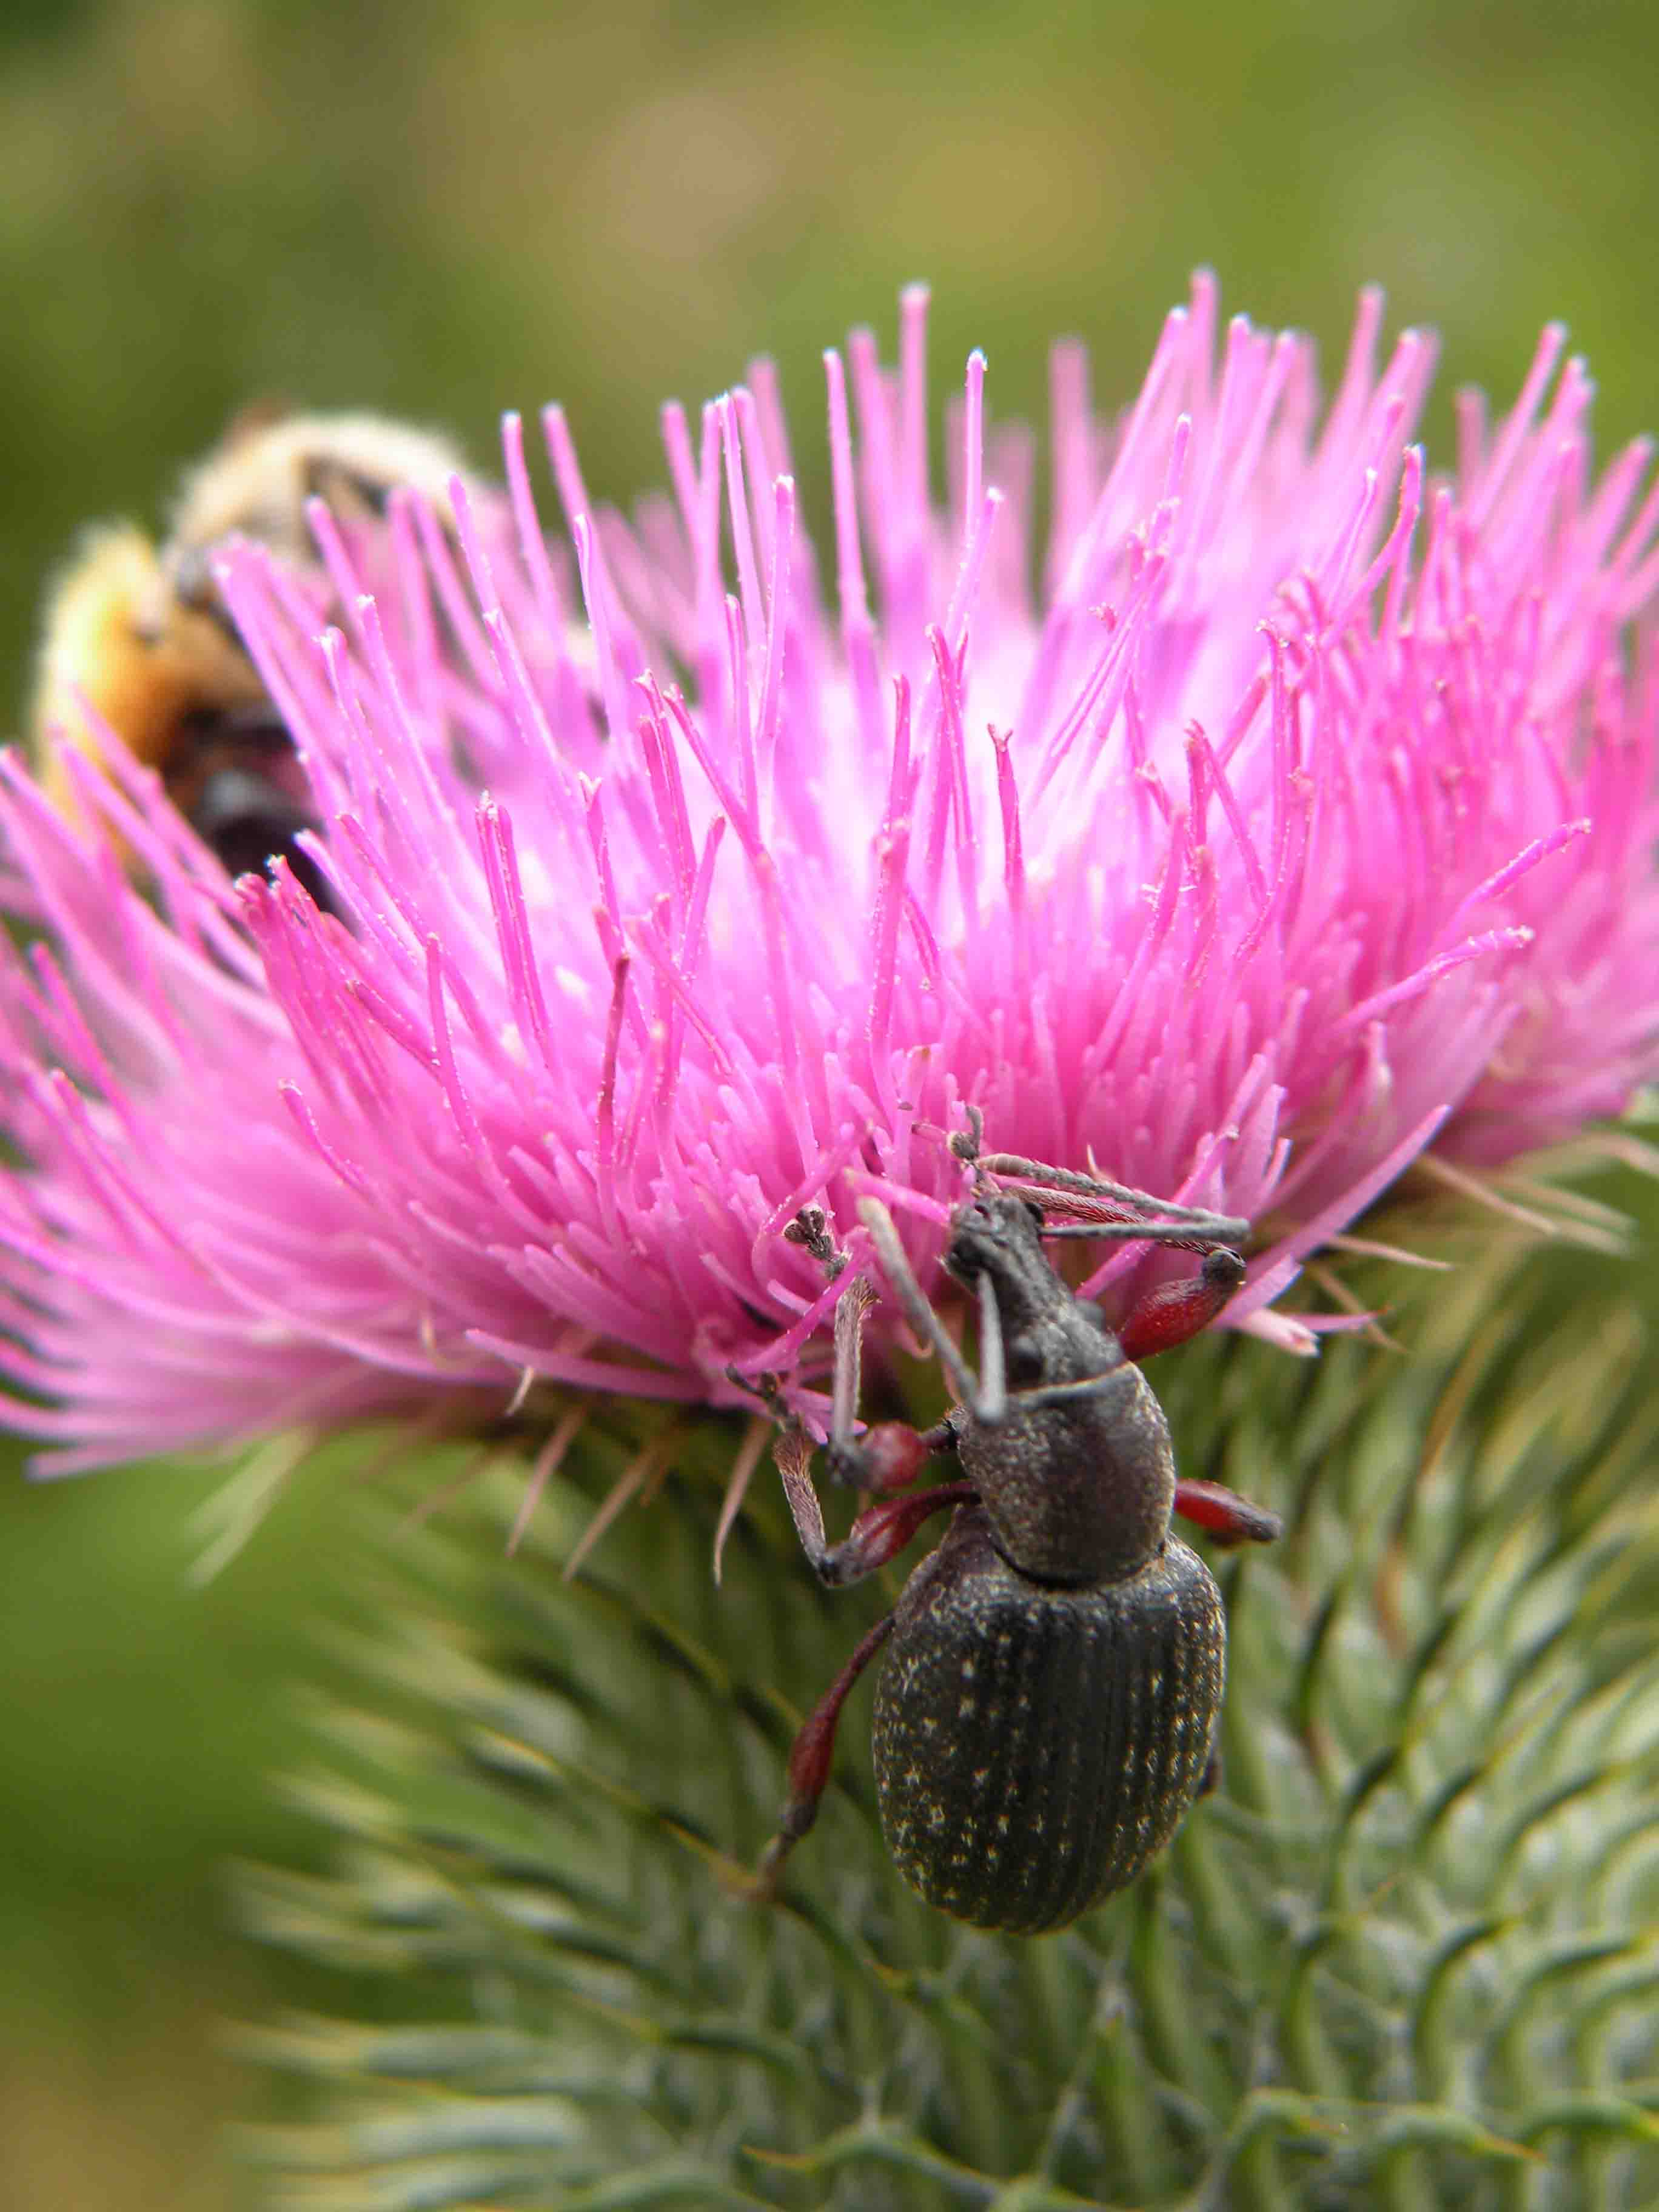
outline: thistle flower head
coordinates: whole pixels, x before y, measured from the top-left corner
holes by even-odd
[[[457,550],[412,496],[396,499],[376,594],[323,533],[346,631],[314,638],[314,605],[259,548],[231,544],[219,567],[225,598],[296,739],[326,823],[313,848],[336,912],[323,915],[284,871],[231,887],[110,740],[110,781],[65,756],[89,830],[65,825],[15,763],[3,772],[9,903],[48,937],[6,970],[2,1005],[9,1132],[27,1164],[0,1188],[10,1375],[30,1395],[8,1418],[59,1438],[62,1468],[465,1392],[509,1396],[520,1375],[657,1397],[747,1403],[764,1378],[815,1422],[835,1284],[784,1231],[803,1206],[823,1206],[854,1263],[868,1260],[856,1200],[878,1187],[929,1268],[963,1171],[941,1139],[977,1106],[992,1143],[1269,1224],[1231,1318],[1258,1325],[1298,1265],[1424,1150],[1488,1167],[1620,1109],[1655,1063],[1659,1019],[1654,672],[1632,664],[1632,627],[1659,580],[1659,500],[1643,444],[1591,475],[1587,376],[1548,331],[1513,411],[1494,427],[1465,401],[1455,476],[1435,482],[1411,441],[1433,349],[1411,332],[1376,366],[1380,301],[1366,295],[1335,398],[1321,411],[1310,344],[1234,322],[1218,343],[1212,285],[1168,320],[1139,398],[1110,426],[1093,416],[1080,350],[1054,356],[1049,537],[1031,590],[1030,442],[988,423],[981,355],[946,417],[947,496],[930,482],[925,294],[904,295],[896,375],[865,332],[826,360],[835,526],[827,588],[802,525],[770,370],[687,420],[664,410],[671,491],[625,520],[592,505],[559,410],[544,421],[569,546],[544,540],[514,417],[500,503],[455,492]],[[1109,1301],[1164,1262],[1135,1247],[1098,1273]],[[112,840],[144,860],[155,903],[125,886]]]

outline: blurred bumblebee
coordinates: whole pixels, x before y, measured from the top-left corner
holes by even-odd
[[[69,819],[79,817],[72,786],[49,738],[90,750],[82,699],[142,763],[157,770],[168,796],[233,875],[261,869],[280,854],[322,904],[325,887],[295,838],[315,819],[292,740],[240,641],[211,574],[211,551],[233,532],[256,538],[297,568],[317,570],[304,507],[318,497],[346,525],[383,516],[391,492],[405,483],[422,494],[446,527],[452,520],[448,480],[465,465],[441,437],[374,416],[282,414],[266,407],[239,416],[214,452],[185,474],[161,544],[129,522],[92,527],[49,597],[29,719],[42,787]]]

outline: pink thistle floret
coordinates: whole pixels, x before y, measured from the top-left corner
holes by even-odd
[[[222,588],[301,750],[326,826],[312,846],[336,911],[321,915],[285,870],[234,887],[111,739],[106,775],[72,763],[89,830],[58,820],[15,762],[1,793],[12,909],[46,933],[6,974],[0,1010],[17,1170],[0,1187],[12,1424],[58,1440],[41,1464],[64,1469],[475,1394],[499,1410],[524,1379],[736,1406],[767,1387],[817,1425],[833,1304],[870,1256],[858,1198],[884,1194],[927,1279],[963,1180],[941,1136],[977,1105],[991,1144],[1268,1224],[1231,1319],[1273,1333],[1268,1302],[1423,1149],[1485,1170],[1621,1110],[1655,1068],[1659,1019],[1654,668],[1632,665],[1635,625],[1659,578],[1646,444],[1591,477],[1587,376],[1548,331],[1515,409],[1494,428],[1465,402],[1455,477],[1434,483],[1411,443],[1433,348],[1409,332],[1378,370],[1379,299],[1364,297],[1340,389],[1322,417],[1309,343],[1232,323],[1218,348],[1212,284],[1168,319],[1139,399],[1114,426],[1094,419],[1079,349],[1054,354],[1050,532],[1035,605],[1028,577],[1029,441],[988,426],[981,355],[948,421],[949,505],[929,485],[924,293],[904,295],[896,375],[865,332],[827,359],[836,589],[821,592],[769,368],[689,423],[664,412],[672,489],[627,521],[590,503],[559,411],[544,423],[570,546],[544,541],[513,417],[503,499],[456,489],[459,546],[402,496],[389,523],[389,588],[362,597],[343,546],[325,546],[348,631],[315,639],[312,603],[253,545],[226,549]],[[834,1283],[783,1231],[805,1205],[821,1204],[855,1264]],[[1173,1263],[1138,1246],[1097,1272],[1109,1303]],[[154,902],[127,888],[117,849],[143,861]]]

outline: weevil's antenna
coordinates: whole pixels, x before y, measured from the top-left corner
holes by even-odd
[[[935,1313],[912,1271],[888,1209],[876,1200],[861,1200],[858,1211],[872,1239],[889,1282],[897,1296],[915,1334],[933,1348],[959,1401],[983,1422],[1000,1419],[1007,1404],[1000,1322],[992,1300],[990,1330],[995,1352],[987,1349],[988,1369],[987,1383],[994,1388],[994,1396],[978,1380]],[[988,1310],[981,1294],[981,1314],[982,1328]]]
[[[1004,1336],[994,1282],[989,1272],[981,1272],[978,1279],[980,1378],[979,1394],[972,1409],[981,1422],[993,1424],[1004,1417],[1009,1403]]]

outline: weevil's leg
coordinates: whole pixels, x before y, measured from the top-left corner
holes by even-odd
[[[829,1586],[842,1586],[860,1579],[892,1559],[911,1541],[919,1528],[931,1515],[976,1496],[970,1483],[943,1485],[872,1506],[858,1516],[847,1537],[836,1546],[827,1542],[819,1501],[809,1473],[812,1445],[803,1431],[793,1426],[776,1440],[775,1454],[799,1541],[816,1572]],[[913,1431],[903,1431],[920,1448],[925,1441]]]
[[[1127,1358],[1134,1363],[1187,1341],[1215,1320],[1245,1279],[1245,1263],[1237,1252],[1222,1246],[1208,1252],[1197,1276],[1162,1285],[1138,1301],[1116,1332]]]
[[[799,1539],[810,1560],[813,1559],[827,1547],[821,1509],[810,1473],[813,1447],[811,1440],[799,1426],[790,1425],[775,1442],[774,1453]]]
[[[1283,1523],[1279,1516],[1221,1486],[1198,1480],[1177,1480],[1173,1510],[1210,1533],[1218,1542],[1229,1547],[1244,1542],[1270,1543],[1283,1535]]]
[[[858,1516],[846,1537],[836,1545],[805,1546],[810,1562],[826,1587],[844,1587],[861,1580],[893,1559],[908,1546],[923,1523],[934,1514],[974,1499],[978,1495],[971,1483],[959,1482],[937,1486],[873,1504]]]
[[[830,1437],[826,1454],[826,1470],[831,1480],[846,1486],[883,1493],[907,1488],[916,1479],[927,1460],[937,1450],[955,1448],[956,1432],[945,1423],[925,1433],[898,1421],[870,1426],[860,1438],[853,1433],[861,1389],[861,1340],[865,1317],[876,1295],[862,1277],[850,1285],[836,1308]]]
[[[1091,1217],[1085,1219],[1046,1220],[1038,1232],[1045,1242],[1063,1240],[1154,1243],[1206,1255],[1218,1248],[1216,1237],[1200,1233],[1187,1224],[1115,1215],[1109,1218]]]
[[[1175,1224],[1182,1224],[1209,1238],[1224,1243],[1247,1237],[1250,1224],[1242,1218],[1218,1214],[1206,1208],[1188,1206],[1098,1176],[1057,1167],[1008,1153],[975,1154],[973,1161],[979,1171],[1052,1191],[1071,1193]],[[1126,1214],[1112,1213],[1109,1218],[1127,1218]]]
[[[787,1767],[788,1795],[776,1832],[762,1855],[745,1893],[753,1901],[764,1902],[775,1898],[780,1869],[787,1856],[812,1826],[831,1771],[836,1733],[842,1706],[854,1683],[893,1630],[894,1616],[890,1613],[867,1632],[799,1732],[791,1750]]]
[[[861,1390],[861,1341],[865,1318],[875,1296],[866,1280],[860,1277],[849,1285],[836,1306],[834,1329],[834,1360],[831,1430],[831,1443],[842,1447],[852,1441]]]
[[[1250,1224],[1240,1218],[1220,1215],[1206,1208],[1189,1206],[1124,1185],[1095,1173],[1066,1169],[1010,1153],[983,1152],[983,1117],[977,1106],[965,1107],[966,1129],[947,1138],[948,1149],[958,1161],[974,1170],[976,1187],[988,1177],[1000,1176],[1059,1193],[1070,1193],[1100,1204],[1105,1219],[1123,1223],[1155,1217],[1166,1225],[1182,1224],[1194,1234],[1191,1241],[1200,1249],[1206,1243],[1241,1242],[1249,1235]],[[1066,1230],[1046,1229],[1044,1234],[1087,1234],[1086,1229],[1079,1226]],[[1188,1242],[1170,1235],[1166,1241]]]
[[[854,1435],[861,1388],[861,1345],[864,1321],[876,1295],[863,1276],[854,1276],[838,1301],[835,1311],[833,1389],[830,1438],[832,1444],[845,1444]],[[829,1282],[835,1283],[847,1270],[848,1256],[834,1243],[823,1210],[817,1206],[802,1207],[783,1230],[784,1239],[803,1249],[820,1265]]]

